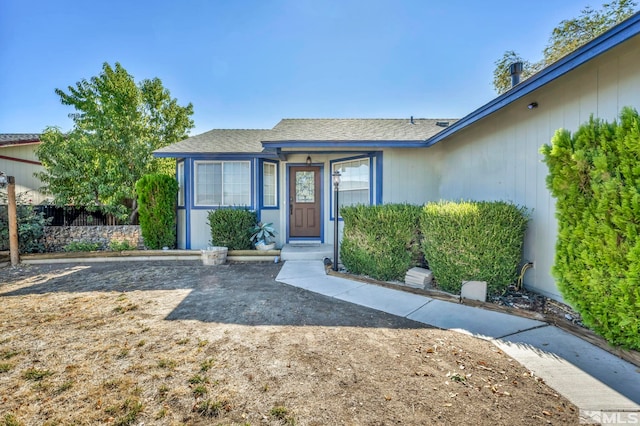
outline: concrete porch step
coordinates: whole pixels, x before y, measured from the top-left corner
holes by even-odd
[[[326,257],[333,259],[333,245],[317,243],[291,243],[283,246],[280,255],[282,261],[293,260],[322,260]]]

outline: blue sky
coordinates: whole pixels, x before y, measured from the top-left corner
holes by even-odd
[[[455,118],[464,116],[496,96],[491,84],[494,63],[506,50],[513,49],[529,60],[538,60],[552,30],[561,20],[577,16],[585,6],[600,8],[602,1],[578,0],[541,0],[533,2],[506,0],[188,0],[180,1],[138,0],[83,1],[59,0],[0,0],[0,133],[38,133],[51,124],[69,130],[71,107],[61,105],[55,91],[100,73],[103,62],[120,62],[137,81],[158,76],[180,104],[194,103],[195,135],[214,128],[271,128],[282,118],[402,118],[406,117]]]

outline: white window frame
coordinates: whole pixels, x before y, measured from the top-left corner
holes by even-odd
[[[177,178],[179,186],[178,197],[178,207],[185,207],[185,203],[184,172],[184,162],[179,162],[177,165]]]
[[[194,161],[193,179],[194,183],[194,206],[217,207],[233,207],[237,206],[250,207],[251,205],[252,194],[251,187],[251,161],[236,161],[208,160],[200,160],[198,161]],[[227,204],[224,198],[224,184],[225,164],[229,164],[232,163],[240,163],[247,164],[249,176],[247,183],[248,187],[248,204]],[[207,164],[220,164],[222,168],[221,191],[221,204],[214,204],[198,203],[198,166]]]
[[[357,158],[353,158],[337,161],[331,162],[331,171],[332,175],[337,169],[340,169],[340,165],[357,162],[368,162],[369,172],[367,176],[368,181],[367,192],[367,199],[364,205],[372,205],[372,192],[373,190],[372,173],[371,173],[373,165],[372,158],[370,157],[359,157]],[[350,190],[344,190],[342,181],[343,177],[341,177],[341,182],[339,188],[339,196]],[[333,217],[335,198],[332,190],[331,200],[332,198],[332,204],[331,209],[332,220],[334,219]],[[341,207],[343,206],[341,197],[339,201]],[[358,190],[365,189],[363,188]]]
[[[352,158],[347,160],[341,161],[336,161],[331,164],[331,171],[332,175],[337,169],[340,169],[340,165],[351,163],[364,163],[366,162],[369,167],[369,171],[367,174],[367,200],[365,205],[371,205],[371,193],[372,189],[371,180],[371,157],[362,157],[360,158]],[[338,188],[339,194],[341,195],[346,192],[353,190],[361,191],[366,188],[356,188],[345,190],[343,185],[344,179],[344,175],[339,179],[341,180],[340,185]]]
[[[262,163],[262,207],[269,208],[274,208],[278,206],[278,164],[274,162],[264,161]],[[267,178],[265,174],[266,167],[273,167],[273,171],[272,182],[274,194],[274,200],[273,204],[268,204],[266,201],[266,188]]]

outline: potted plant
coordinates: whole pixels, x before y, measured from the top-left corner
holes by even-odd
[[[276,232],[271,223],[263,223],[261,222],[254,226],[252,230],[252,234],[250,238],[253,243],[258,250],[272,250],[275,246],[274,239]]]

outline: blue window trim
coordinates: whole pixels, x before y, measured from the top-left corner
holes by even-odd
[[[324,189],[325,175],[324,171],[325,167],[325,163],[314,163],[309,166],[316,167],[319,167],[320,171],[320,203],[321,201],[320,210],[320,241],[323,245],[325,241],[324,220],[325,193]],[[286,242],[295,241],[317,241],[319,238],[311,237],[290,237],[290,216],[287,209],[286,220]],[[303,167],[308,166],[306,163],[286,163],[286,200],[289,201],[291,196],[290,191],[290,167]]]
[[[330,160],[330,177],[333,173],[333,164],[368,158],[369,160],[369,205],[380,204],[382,203],[382,152],[376,152],[366,154]],[[330,221],[334,221],[334,191],[332,186],[330,196]],[[375,181],[374,178],[374,170],[373,159],[376,158],[375,165]],[[341,221],[344,219],[340,218],[338,219]]]
[[[188,158],[184,160],[184,164],[185,198],[185,249],[191,249],[191,215],[192,193],[191,174],[193,160]]]
[[[258,204],[262,210],[280,210],[280,170],[278,161],[268,160],[263,159],[259,161],[258,184]],[[275,206],[264,206],[264,164],[267,163],[275,165],[275,169],[276,173],[275,175],[276,181],[276,202]]]
[[[375,202],[376,205],[380,205],[383,204],[383,152],[379,151],[374,154],[375,158],[375,167],[376,171],[375,186],[376,197]]]

